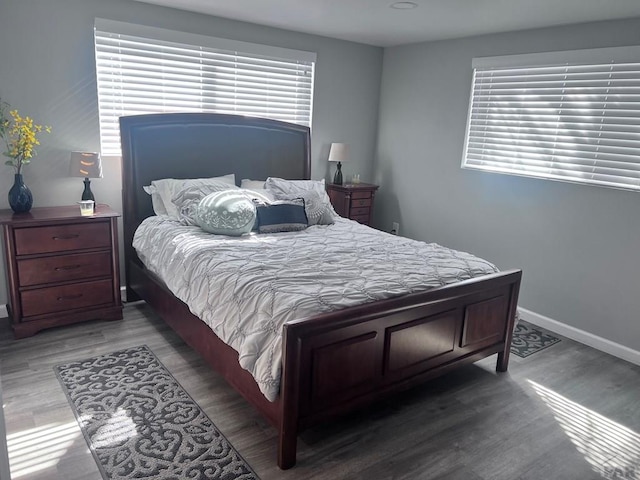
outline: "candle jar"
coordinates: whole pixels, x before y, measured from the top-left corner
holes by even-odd
[[[92,200],[83,200],[79,202],[80,206],[80,210],[81,216],[92,216],[94,212],[94,201]]]

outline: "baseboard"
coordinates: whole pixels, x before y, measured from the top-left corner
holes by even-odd
[[[549,330],[576,341],[617,357],[640,366],[640,352],[625,346],[603,338],[580,329],[565,324],[545,316],[520,307],[518,309],[523,320]]]
[[[521,318],[528,322],[539,326],[566,337],[597,349],[640,366],[640,352],[625,346],[603,338],[582,330],[565,324],[558,321],[532,311],[519,307]],[[0,305],[0,318],[4,318],[8,317],[6,305]],[[122,300],[126,302],[126,287],[121,287]]]
[[[563,323],[522,307],[517,307],[523,320],[556,333],[604,352],[632,363],[636,365],[640,365],[640,352],[598,336]],[[5,318],[9,316],[6,305],[0,305],[0,318]],[[121,286],[120,291],[122,297],[122,301],[126,303],[127,295],[126,288]]]

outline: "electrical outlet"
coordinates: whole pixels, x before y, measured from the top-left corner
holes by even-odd
[[[393,222],[392,224],[392,228],[390,233],[394,235],[399,235],[399,223],[397,222]]]

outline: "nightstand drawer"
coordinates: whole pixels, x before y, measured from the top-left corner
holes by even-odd
[[[373,199],[370,198],[366,199],[353,199],[351,203],[352,210],[353,208],[362,207],[370,207],[372,204],[372,200]]]
[[[23,228],[15,229],[15,242],[17,255],[46,253],[95,248],[108,248],[111,244],[110,226],[106,221],[97,223],[74,224],[40,227]]]
[[[352,198],[355,199],[365,199],[370,198],[372,197],[372,193],[369,189],[369,191],[355,191],[351,193]]]
[[[77,280],[100,277],[111,277],[111,252],[98,253],[74,254],[19,260],[17,261],[19,282],[21,287],[43,284]]]
[[[27,317],[88,307],[104,305],[114,302],[112,279],[85,282],[61,286],[44,288],[25,291],[21,293],[21,300],[23,315]]]
[[[370,207],[361,207],[359,208],[352,208],[351,207],[349,216],[352,218],[355,216],[365,215],[369,215],[370,211]]]

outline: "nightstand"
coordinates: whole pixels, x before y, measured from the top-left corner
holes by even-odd
[[[360,183],[358,184],[346,184],[342,185],[328,184],[326,188],[332,204],[337,213],[341,216],[355,220],[366,225],[370,225],[372,214],[375,193],[379,186],[371,184]]]
[[[122,318],[122,305],[120,293],[117,224],[119,214],[105,205],[97,205],[94,215],[87,217],[80,216],[80,209],[78,205],[72,206],[33,208],[29,213],[15,214],[10,210],[0,210],[0,223],[3,229],[4,246],[7,274],[8,302],[7,308],[15,337],[20,338],[33,335],[42,329],[94,319],[104,319],[113,320]]]

